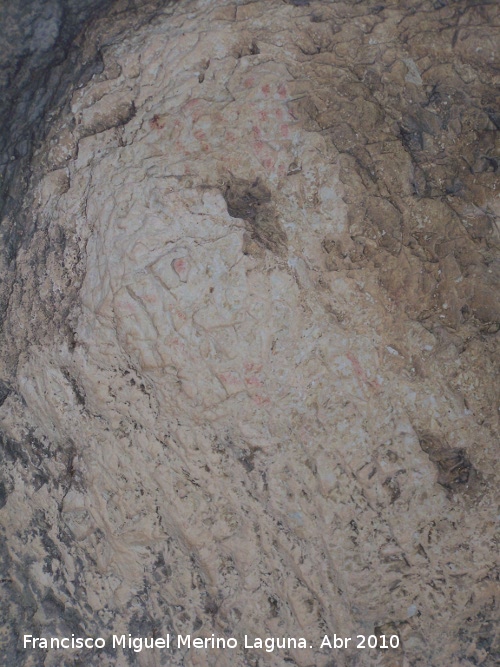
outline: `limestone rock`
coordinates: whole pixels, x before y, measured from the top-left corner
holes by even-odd
[[[498,423],[498,97],[498,7],[495,3],[394,1],[374,2],[182,0],[135,7],[119,3],[80,36],[80,59],[101,43],[103,70],[65,93],[65,100],[46,122],[43,139],[30,157],[31,174],[21,209],[13,210],[10,220],[24,226],[23,240],[3,263],[7,290],[3,323],[1,403],[2,479],[0,486],[4,601],[2,637],[11,665],[268,665],[390,667],[493,665],[498,658],[495,537]],[[111,650],[111,634],[237,637],[237,649]],[[106,650],[23,650],[24,635],[105,637]],[[398,635],[399,649],[320,649],[324,635]],[[308,648],[268,652],[243,648],[243,637],[306,637]]]

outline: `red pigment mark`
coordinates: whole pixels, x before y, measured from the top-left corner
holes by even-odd
[[[199,98],[195,98],[186,103],[182,108],[182,110],[190,115],[195,123],[205,112],[205,101]]]
[[[172,314],[176,316],[178,318],[183,321],[187,321],[187,315],[182,311],[178,309],[172,309]],[[175,339],[174,342],[176,344],[181,344],[179,340],[180,339]]]
[[[254,77],[249,77],[243,81],[243,85],[247,88],[249,88],[253,86],[255,82],[255,81]]]
[[[358,378],[363,379],[361,380],[366,381],[366,376],[363,369],[360,364],[358,360],[352,353],[348,352],[346,356],[349,359]]]
[[[283,112],[281,108],[277,108],[275,111],[275,114],[278,119],[281,119],[283,115]]]
[[[257,157],[264,168],[270,171],[274,165],[276,161],[276,155],[274,151],[264,142],[260,141],[254,141],[253,144],[254,151]]]
[[[267,121],[268,117],[268,115],[266,111],[260,111],[258,115],[259,115],[259,119],[264,122]]]
[[[270,403],[270,399],[261,395],[254,395],[252,398],[255,403],[260,406],[269,404]]]
[[[232,371],[217,374],[219,378],[226,386],[226,384],[229,386],[242,384],[237,374]]]
[[[380,386],[378,380],[372,381],[368,379],[365,372],[357,358],[349,351],[346,355],[353,367],[353,369],[356,375],[361,382],[366,384],[373,389],[378,389]]]
[[[252,130],[253,134],[256,139],[260,139],[261,137],[261,129],[257,126],[253,125]]]
[[[150,128],[156,130],[160,130],[164,128],[165,127],[165,123],[161,121],[160,122],[160,117],[156,114],[155,113],[151,119],[149,120]]]
[[[282,177],[287,173],[287,168],[284,164],[280,164],[278,168],[278,174],[281,178]]]
[[[250,386],[263,386],[263,382],[258,378],[256,376],[246,377],[245,380],[246,384]]]
[[[199,98],[194,98],[185,103],[182,108],[186,111],[191,111],[202,103],[202,100]]]
[[[145,302],[150,303],[156,303],[157,301],[157,297],[154,295],[145,295],[143,298]]]
[[[179,257],[181,258],[176,258],[172,261],[171,265],[173,269],[176,273],[179,278],[182,282],[186,282],[189,274],[190,266],[188,260],[184,257]]]
[[[231,132],[227,132],[225,136],[226,136],[226,140],[232,142],[236,140],[236,136],[232,133]]]
[[[207,144],[202,144],[202,147],[201,147],[204,152],[208,152],[210,149],[209,145]]]
[[[172,266],[176,272],[177,273],[181,273],[186,270],[187,266],[187,264],[184,258],[180,258],[178,259],[174,259],[172,263]]]
[[[261,89],[264,94],[269,94],[270,92],[270,85],[268,84],[264,84]]]
[[[119,304],[119,310],[128,312],[134,314],[135,314],[136,310],[136,308],[131,304],[125,303],[121,303],[123,304]]]
[[[280,84],[280,85],[278,88],[278,94],[283,98],[287,96],[287,92],[286,88],[284,84]]]
[[[196,130],[193,134],[195,138],[201,141],[206,139],[206,134],[201,130]]]
[[[256,364],[252,362],[246,362],[245,361],[244,366],[245,371],[249,372],[251,371],[260,372],[262,369],[262,364]]]
[[[289,136],[289,128],[287,124],[282,124],[280,127],[280,131],[282,136],[286,138]]]

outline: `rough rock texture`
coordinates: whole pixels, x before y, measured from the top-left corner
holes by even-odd
[[[183,0],[129,11],[123,4],[93,23],[79,44],[80,63],[102,42],[103,71],[73,90],[46,123],[46,137],[30,158],[30,188],[16,217],[27,230],[16,256],[4,259],[8,289],[3,322],[1,405],[3,479],[0,484],[3,615],[2,641],[10,665],[258,665],[424,667],[494,665],[499,658],[495,475],[498,435],[498,241],[499,15],[497,2],[389,0],[385,2]],[[75,652],[23,651],[19,637],[25,632],[48,635],[175,634],[306,637],[312,649],[269,653],[254,651]],[[322,636],[397,633],[402,643],[398,650],[320,650]]]
[[[102,71],[99,61],[99,45],[96,45],[96,57],[85,61],[79,60],[78,40],[74,40],[89,14],[96,14],[100,8],[110,4],[110,0],[8,0],[0,4],[0,126],[2,130],[0,137],[0,214],[6,216],[19,208],[20,196],[29,179],[29,165],[34,142],[42,138],[50,108],[60,104],[69,85],[76,85],[88,79],[98,70]],[[4,244],[9,247],[10,257],[14,256],[23,235],[22,224],[16,233],[12,231],[3,218],[1,229]]]

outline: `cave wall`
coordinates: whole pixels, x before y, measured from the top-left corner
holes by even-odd
[[[74,652],[73,664],[174,665],[493,665],[497,659],[494,526],[498,427],[498,96],[498,6],[482,2],[246,2],[197,0],[134,6],[119,2],[93,19],[58,63],[46,60],[43,77],[64,71],[61,103],[38,102],[29,79],[8,75],[38,110],[41,126],[22,161],[30,169],[3,221],[4,229],[22,228],[15,243],[5,244],[1,399],[2,481],[0,485],[4,600],[2,633],[11,665],[69,664],[61,653],[22,650],[21,634],[109,636],[113,633],[307,637],[312,648],[273,654],[255,651]],[[398,634],[402,647],[391,652],[321,651],[321,637],[335,634]],[[48,45],[58,23],[44,15],[42,42]]]

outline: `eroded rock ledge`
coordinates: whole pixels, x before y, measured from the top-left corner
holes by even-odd
[[[102,71],[69,92],[46,122],[43,140],[30,157],[30,178],[22,209],[11,209],[9,223],[23,225],[23,239],[4,262],[5,303],[0,394],[2,477],[0,485],[4,600],[2,637],[11,664],[372,666],[494,665],[499,651],[495,633],[495,467],[498,455],[498,195],[498,7],[496,3],[403,1],[374,2],[184,0],[130,9],[118,3],[80,37],[80,63],[101,43]],[[68,654],[22,651],[19,636],[23,634],[153,635],[306,636],[314,648],[272,655],[256,651],[135,653],[131,651]],[[399,634],[402,648],[391,652],[319,651],[323,634],[341,634]]]

